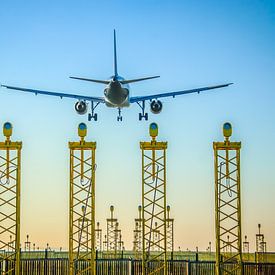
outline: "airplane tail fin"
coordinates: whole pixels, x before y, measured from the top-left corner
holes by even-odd
[[[117,58],[116,43],[116,32],[114,28],[114,73],[115,77],[118,76],[117,67]]]
[[[114,34],[113,38],[114,42],[114,74],[113,78],[115,81],[118,77],[117,63],[117,59],[116,40],[116,31],[114,28]],[[88,81],[107,85],[108,84],[110,83],[110,80],[101,80],[95,79],[85,78],[70,76],[70,78],[78,80]],[[136,79],[124,80],[120,80],[120,83],[125,84],[127,84],[142,81],[150,79],[158,78],[160,76],[152,76],[148,77],[140,78]]]

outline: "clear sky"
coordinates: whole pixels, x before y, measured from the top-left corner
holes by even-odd
[[[274,213],[275,181],[273,173],[275,166],[275,89],[275,2],[255,0],[211,1],[163,1],[157,0],[119,1],[17,1],[1,1],[0,12],[0,81],[3,84],[64,92],[73,92],[102,97],[103,85],[68,79],[70,75],[104,79],[113,74],[113,28],[117,29],[119,74],[129,79],[160,74],[161,78],[131,85],[132,95],[143,95],[234,82],[232,86],[223,89],[163,100],[163,112],[158,115],[149,114],[149,122],[138,121],[139,107],[135,105],[122,111],[123,123],[116,122],[117,110],[107,108],[103,105],[98,107],[99,122],[87,122],[87,117],[77,115],[74,110],[74,100],[27,94],[0,88],[0,125],[9,120],[14,126],[13,140],[23,140],[22,163],[22,243],[27,233],[37,246],[45,247],[48,242],[52,248],[68,247],[68,218],[69,160],[68,141],[77,140],[77,126],[81,121],[88,124],[88,140],[97,141],[97,169],[96,182],[97,218],[105,233],[109,206],[113,203],[127,249],[132,249],[134,222],[141,199],[141,154],[138,142],[148,139],[148,126],[151,121],[159,124],[159,140],[168,141],[167,180],[168,187],[167,196],[175,222],[175,247],[205,250],[210,240],[214,245],[214,172],[212,142],[223,139],[221,129],[223,123],[228,120],[233,126],[232,140],[242,141],[241,160],[242,208],[243,235],[247,235],[254,250],[257,224],[261,223],[268,251],[275,251],[275,217]]]

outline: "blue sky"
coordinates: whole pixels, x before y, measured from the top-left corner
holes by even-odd
[[[141,196],[141,156],[139,141],[148,139],[148,124],[154,121],[159,124],[159,140],[168,141],[168,201],[171,206],[171,215],[175,217],[175,246],[192,249],[197,246],[204,251],[210,241],[214,242],[214,183],[212,141],[222,139],[221,127],[226,120],[233,124],[233,140],[242,141],[241,157],[243,233],[254,247],[257,224],[261,222],[269,250],[275,251],[275,229],[274,204],[275,185],[273,173],[275,162],[274,84],[275,62],[275,1],[253,1],[23,1],[5,1],[1,3],[0,16],[0,82],[4,84],[64,92],[71,92],[102,96],[103,86],[69,79],[70,75],[104,79],[113,74],[113,28],[117,30],[118,69],[120,74],[126,78],[160,75],[157,79],[131,85],[132,95],[141,95],[185,89],[231,82],[235,83],[228,88],[164,100],[162,113],[158,115],[149,114],[149,122],[138,122],[139,107],[135,105],[122,111],[123,123],[116,123],[117,111],[101,105],[98,109],[99,121],[90,123],[85,116],[75,114],[73,100],[30,95],[1,88],[0,124],[10,120],[14,127],[14,139],[23,141],[22,186],[22,241],[26,234],[41,247],[45,247],[47,242],[53,247],[67,247],[68,222],[68,195],[69,159],[67,142],[77,139],[77,124],[82,121],[88,123],[88,139],[97,141],[97,219],[106,231],[105,219],[109,214],[109,205],[114,204],[127,248],[132,248],[134,221]]]

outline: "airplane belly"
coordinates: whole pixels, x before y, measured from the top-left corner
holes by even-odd
[[[114,89],[107,91],[105,100],[108,107],[127,107],[130,105],[129,98],[129,90],[124,88],[119,88],[121,89]]]

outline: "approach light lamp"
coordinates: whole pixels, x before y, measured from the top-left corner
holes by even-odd
[[[227,122],[223,124],[223,133],[224,137],[228,139],[232,134],[232,125],[228,122]]]
[[[156,137],[158,134],[158,125],[155,123],[151,123],[149,129],[150,135],[152,138],[156,138]]]
[[[87,134],[87,127],[85,123],[80,123],[78,127],[78,133],[79,137],[84,138]]]
[[[4,123],[3,129],[3,133],[5,137],[9,138],[12,134],[12,124],[9,122],[5,122],[7,123]]]

